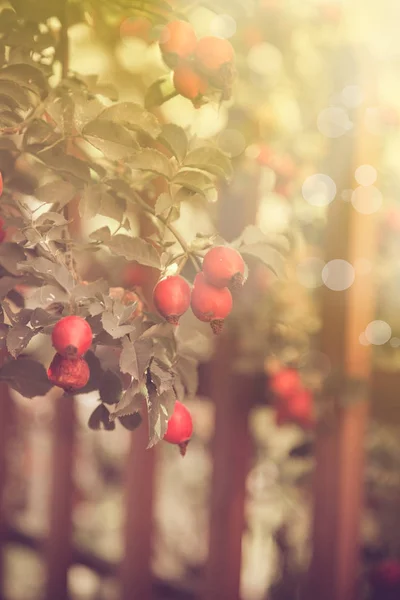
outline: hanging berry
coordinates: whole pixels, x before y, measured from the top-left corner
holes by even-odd
[[[175,404],[173,413],[168,422],[167,430],[163,438],[167,442],[173,444],[178,445],[182,456],[184,456],[186,452],[187,446],[192,436],[193,428],[192,418],[190,413],[186,406],[177,400]]]
[[[78,316],[67,316],[58,321],[54,327],[52,333],[52,342],[54,347],[59,354],[68,357],[73,357],[82,356],[91,346],[93,337],[91,328],[85,319]]]
[[[158,282],[153,291],[153,303],[160,314],[171,324],[177,325],[181,316],[187,311],[190,305],[191,290],[187,281],[180,276],[176,275],[167,277]]]
[[[48,369],[48,378],[53,384],[69,392],[83,388],[88,383],[90,375],[89,367],[87,363],[84,359],[79,357],[75,358],[67,358],[57,353],[54,357]]]
[[[228,287],[237,288],[242,286],[244,280],[245,264],[242,257],[239,252],[232,248],[223,246],[218,246],[209,250],[205,256],[202,268],[207,283],[219,288]]]
[[[231,293],[228,288],[217,288],[211,285],[205,280],[204,273],[198,273],[195,279],[191,297],[191,307],[194,314],[200,321],[209,322],[214,334],[219,334],[222,330],[223,325],[225,318],[231,313],[233,302]]]
[[[165,62],[169,67],[173,68],[183,60],[189,58],[193,53],[196,47],[197,40],[195,32],[191,24],[185,21],[179,20],[175,20],[167,24],[163,29],[161,33],[159,45]]]
[[[181,95],[191,100],[195,107],[200,106],[202,98],[207,91],[208,83],[206,79],[199,74],[189,65],[181,64],[174,70],[173,80],[176,91]]]

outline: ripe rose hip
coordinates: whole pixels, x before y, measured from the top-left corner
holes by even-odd
[[[55,385],[67,391],[74,391],[82,388],[89,382],[90,372],[89,367],[86,361],[82,357],[72,358],[67,358],[57,353],[54,357],[47,372],[49,380]]]
[[[270,382],[270,387],[273,392],[278,395],[284,398],[287,398],[297,393],[302,389],[302,385],[300,376],[298,372],[294,369],[284,369],[272,375]]]
[[[208,82],[188,65],[180,65],[174,70],[173,80],[176,91],[181,95],[191,100],[196,104],[196,101],[200,100],[203,95],[207,92]]]
[[[155,287],[153,293],[153,303],[160,314],[171,324],[177,325],[180,317],[187,311],[190,305],[190,294],[191,292],[189,284],[180,275],[168,277],[159,281]]]
[[[190,413],[186,406],[177,400],[175,404],[173,413],[168,422],[167,430],[163,438],[165,442],[178,445],[182,456],[185,455],[187,446],[192,436],[193,428],[192,418]]]
[[[52,342],[54,347],[58,353],[66,357],[74,357],[81,356],[90,348],[92,341],[92,331],[90,326],[85,319],[78,316],[67,316],[58,321],[54,327],[52,333]]]
[[[223,288],[217,288],[207,283],[203,273],[198,273],[195,279],[191,297],[191,307],[194,314],[200,321],[209,322],[214,334],[219,334],[222,330],[224,319],[228,316],[232,309],[233,302],[231,293],[227,287]]]
[[[158,273],[157,269],[148,266],[142,265],[136,262],[134,262],[127,265],[124,269],[122,277],[124,287],[134,287],[138,286],[141,287],[155,276],[156,273]]]
[[[222,246],[218,246],[209,250],[205,256],[202,267],[205,278],[208,283],[219,288],[227,287],[238,288],[243,284],[244,278],[245,264],[239,252],[232,248]]]
[[[223,66],[232,64],[235,56],[235,52],[231,44],[228,40],[211,36],[207,36],[200,39],[197,43],[194,54],[198,65],[202,70],[215,75]]]
[[[164,28],[161,34],[161,38],[159,45],[165,61],[171,68],[177,65],[181,60],[189,57],[195,51],[197,40],[195,32],[191,24],[185,21],[180,20],[176,20],[167,24]]]

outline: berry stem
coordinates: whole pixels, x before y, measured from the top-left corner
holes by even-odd
[[[144,201],[136,191],[132,190],[136,201],[142,209],[150,214],[157,219],[170,231],[181,246],[186,255],[190,258],[197,273],[201,271],[201,266],[197,258],[193,254],[190,249],[189,246],[185,240],[172,224],[169,223],[167,218],[162,217],[161,215],[157,215],[154,209]]]

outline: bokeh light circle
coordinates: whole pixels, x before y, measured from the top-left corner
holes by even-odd
[[[396,337],[392,337],[390,341],[390,345],[394,348],[399,348],[400,346],[400,338]]]
[[[235,19],[229,15],[225,14],[215,16],[210,23],[210,34],[214,36],[227,39],[235,35],[237,29],[237,25]]]
[[[335,259],[328,262],[324,267],[322,271],[322,279],[324,284],[330,289],[334,291],[342,291],[347,289],[354,283],[355,277],[355,271],[353,266],[348,262],[342,259]]]
[[[376,182],[377,176],[377,172],[375,168],[371,165],[365,164],[366,165],[361,165],[356,169],[355,174],[355,178],[358,183],[363,186],[368,186],[372,185]]]
[[[344,88],[341,93],[341,100],[346,106],[350,108],[354,108],[358,106],[363,102],[364,98],[364,93],[361,87],[356,85],[349,85]]]
[[[305,287],[310,289],[314,289],[321,286],[323,284],[322,277],[322,269],[324,268],[325,264],[323,260],[319,258],[315,257],[309,257],[298,264],[296,268],[296,275],[299,282]]]
[[[351,200],[353,207],[359,212],[366,215],[375,213],[381,208],[383,201],[382,194],[379,189],[374,186],[359,186],[353,191]]]
[[[336,138],[345,134],[352,129],[353,125],[349,118],[347,113],[343,108],[337,107],[329,107],[320,112],[317,119],[317,126],[319,131],[328,138]]]
[[[390,337],[391,339],[392,331],[390,326],[387,322],[380,320],[375,320],[368,324],[365,330],[365,336],[367,340],[370,344],[377,345],[382,345],[389,341]]]
[[[336,194],[336,185],[332,178],[324,174],[315,174],[308,177],[304,182],[302,188],[302,194],[305,200],[314,206],[325,206],[332,202]]]
[[[283,62],[282,54],[278,48],[267,42],[263,42],[252,47],[249,52],[247,58],[247,62],[250,69],[255,73],[266,76],[275,75],[280,72]]]

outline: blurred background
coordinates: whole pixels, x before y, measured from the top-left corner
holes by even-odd
[[[145,453],[142,434],[117,427],[115,431],[91,431],[86,423],[98,400],[93,393],[76,397],[69,433],[63,435],[48,397],[28,401],[12,391],[8,411],[7,448],[0,438],[7,476],[3,487],[2,550],[5,600],[36,600],[45,597],[46,559],[43,542],[52,526],[53,540],[64,536],[53,502],[73,485],[72,524],[72,565],[67,575],[70,600],[162,599],[291,600],[321,598],[325,600],[400,599],[400,412],[398,406],[400,358],[400,265],[398,257],[400,250],[400,42],[398,31],[400,4],[395,0],[261,0],[254,2],[219,0],[217,11],[211,2],[178,2],[199,36],[212,35],[229,39],[237,52],[237,75],[231,100],[195,108],[188,99],[176,95],[156,109],[159,117],[205,139],[214,139],[233,160],[234,180],[214,197],[211,217],[201,202],[183,203],[177,228],[187,240],[218,231],[230,242],[247,226],[256,226],[272,239],[288,239],[287,278],[280,280],[264,266],[249,264],[249,278],[226,331],[236,333],[237,347],[215,344],[187,314],[182,324],[199,329],[195,349],[203,354],[198,397],[188,403],[195,423],[194,436],[184,461],[174,447],[161,444]],[[98,73],[98,84],[122,100],[143,103],[145,90],[170,70],[163,62],[151,23],[142,17],[122,17],[98,4],[89,5],[84,19],[70,26],[70,69],[88,80]],[[310,398],[301,412],[280,413],[269,386],[278,368],[299,370]],[[88,234],[111,221],[98,215],[86,222]]]

